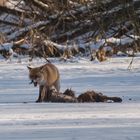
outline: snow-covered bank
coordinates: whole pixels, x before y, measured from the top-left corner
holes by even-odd
[[[123,98],[123,103],[89,103],[91,104],[83,103],[84,104],[77,103],[73,104],[55,103],[34,103],[38,95],[38,88],[34,88],[33,85],[29,85],[28,72],[26,67],[28,64],[24,59],[22,63],[16,63],[14,60],[10,63],[0,60],[0,109],[1,113],[0,118],[0,139],[9,140],[26,140],[47,140],[92,140],[131,140],[136,140],[140,139],[140,133],[139,135],[140,125],[140,89],[139,85],[140,81],[140,57],[136,57],[134,60],[131,71],[127,69],[131,58],[113,58],[104,63],[90,62],[83,58],[73,63],[63,63],[55,61],[54,62],[60,70],[61,78],[61,90],[65,90],[67,88],[72,88],[78,94],[86,90],[96,90],[110,96],[119,96]],[[43,62],[40,60],[32,62],[36,65],[41,65]],[[28,102],[30,103],[23,103]]]

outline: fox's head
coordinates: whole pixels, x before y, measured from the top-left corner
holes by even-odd
[[[40,85],[43,85],[44,83],[44,78],[42,74],[41,68],[39,67],[35,68],[32,68],[28,66],[27,67],[29,71],[29,77],[31,81],[30,83],[32,84],[33,82],[34,86]]]

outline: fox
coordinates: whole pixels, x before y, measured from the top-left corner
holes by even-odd
[[[58,68],[54,65],[50,63],[48,63],[39,67],[31,68],[33,67],[27,66],[27,67],[29,71],[29,79],[31,80],[31,84],[32,82],[36,88],[37,85],[39,85],[39,96],[37,100],[35,101],[38,102],[48,101],[49,96],[48,95],[51,90],[54,90],[59,93],[60,89],[60,76]]]
[[[8,0],[0,0],[0,6],[5,6],[6,4],[7,1],[8,3]]]

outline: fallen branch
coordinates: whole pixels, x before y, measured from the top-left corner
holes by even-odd
[[[18,39],[18,37],[20,37],[24,34],[34,29],[38,28],[42,26],[45,26],[51,22],[49,21],[40,21],[32,25],[30,25],[26,27],[22,28],[17,31],[14,31],[16,32],[9,34],[11,35],[7,35],[7,41],[10,41]]]

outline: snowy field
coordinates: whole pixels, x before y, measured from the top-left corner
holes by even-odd
[[[38,96],[38,87],[36,88],[29,84],[28,73],[27,67],[28,63],[24,60],[18,64],[16,59],[9,63],[1,59],[0,62],[0,133],[0,140],[139,140],[140,138],[140,57],[135,58],[132,66],[132,70],[126,70],[132,58],[124,58],[111,58],[110,60],[101,63],[97,62],[90,62],[86,59],[78,59],[77,61],[64,63],[56,61],[52,62],[59,68],[61,76],[61,90],[63,91],[67,88],[71,88],[76,91],[77,95],[87,90],[93,90],[101,92],[106,95],[111,96],[117,96],[122,97],[123,101],[122,103],[34,103]],[[44,64],[40,59],[33,62],[34,65],[39,65]]]

